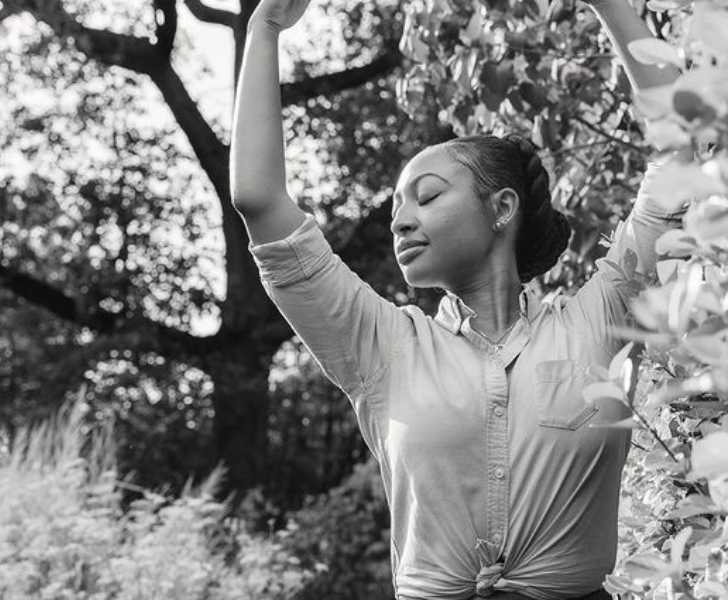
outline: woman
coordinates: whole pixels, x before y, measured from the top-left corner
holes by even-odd
[[[346,392],[355,410],[363,437],[378,461],[391,514],[393,580],[397,599],[533,598],[543,600],[609,597],[600,585],[614,564],[620,475],[630,442],[629,432],[586,425],[624,417],[585,406],[581,394],[587,365],[607,365],[620,343],[609,335],[609,325],[623,322],[628,303],[620,273],[602,259],[595,274],[573,298],[561,298],[550,305],[539,303],[523,284],[552,266],[566,245],[570,230],[563,216],[551,207],[547,174],[531,144],[519,138],[478,137],[455,140],[424,149],[405,166],[395,188],[392,221],[394,249],[405,280],[412,286],[442,288],[447,291],[433,320],[415,306],[397,307],[383,299],[348,269],[332,251],[311,216],[302,212],[286,193],[277,56],[278,34],[301,17],[309,0],[263,0],[251,19],[237,97],[231,155],[232,200],[244,219],[264,288],[332,381]],[[627,42],[650,34],[625,0],[605,0],[592,6],[610,35],[635,89],[671,82],[677,73],[637,64],[625,51]],[[643,186],[632,213],[618,233],[607,257],[618,264],[628,248],[636,251],[642,273],[654,270],[654,240],[680,218],[659,213]]]

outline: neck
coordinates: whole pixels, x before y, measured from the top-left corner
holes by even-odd
[[[492,271],[490,275],[451,291],[458,295],[465,304],[477,313],[471,320],[471,326],[496,343],[500,339],[520,316],[519,296],[522,290],[522,285],[514,265],[513,269],[505,269],[498,271]]]

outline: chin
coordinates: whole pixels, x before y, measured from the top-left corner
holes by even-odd
[[[404,266],[400,265],[400,270],[407,285],[414,288],[427,288],[440,287],[440,284],[432,278],[432,273],[421,268],[418,269],[416,265],[408,265]]]

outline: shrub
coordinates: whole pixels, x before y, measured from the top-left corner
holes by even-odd
[[[630,0],[637,13],[644,14],[657,36],[631,42],[629,50],[638,62],[656,65],[672,63],[683,72],[673,84],[650,88],[629,99],[625,91],[629,86],[613,53],[600,54],[606,38],[590,10],[576,10],[573,2],[486,1],[478,3],[440,2],[417,3],[407,7],[400,49],[414,63],[396,87],[399,103],[411,115],[435,98],[442,117],[460,134],[507,130],[527,134],[558,159],[550,163],[556,175],[552,198],[566,210],[589,206],[588,218],[573,236],[571,250],[592,257],[595,236],[579,234],[585,223],[609,226],[633,188],[634,158],[642,159],[655,149],[651,158],[661,165],[649,190],[668,214],[690,205],[679,227],[656,240],[658,281],[637,276],[635,255],[627,256],[621,267],[637,296],[631,307],[636,323],[616,333],[630,341],[602,374],[603,380],[584,390],[586,402],[626,404],[631,416],[610,426],[633,428],[634,445],[623,474],[619,554],[615,572],[607,577],[606,588],[626,599],[728,598],[728,286],[728,21],[728,4],[722,0]],[[575,278],[569,277],[560,284],[570,288]]]
[[[301,600],[390,600],[393,596],[391,579],[389,514],[377,462],[371,457],[367,463],[357,465],[353,473],[339,486],[320,496],[309,498],[304,507],[290,515],[296,526],[289,528],[290,534],[285,541],[285,547],[304,561],[304,566],[318,571],[318,575],[309,581],[301,595]],[[316,563],[326,565],[326,569],[316,568]]]
[[[226,505],[212,499],[224,473],[218,468],[195,490],[188,484],[180,498],[169,498],[141,488],[142,498],[133,502],[129,510],[122,512],[119,488],[127,484],[118,480],[112,460],[111,428],[88,441],[83,433],[80,405],[66,405],[56,419],[33,429],[22,429],[0,456],[0,597],[9,600],[32,598],[83,598],[223,599],[290,600],[314,574],[282,546],[287,532],[263,538],[249,534],[239,521],[224,518]]]

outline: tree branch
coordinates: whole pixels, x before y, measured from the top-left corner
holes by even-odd
[[[281,99],[284,106],[303,102],[308,99],[320,95],[330,94],[361,85],[378,77],[384,76],[401,64],[402,56],[397,49],[391,49],[382,54],[367,65],[325,75],[305,79],[281,85]]]
[[[61,319],[88,327],[99,333],[105,334],[144,331],[147,339],[158,340],[161,344],[182,346],[189,351],[194,352],[209,351],[218,345],[214,336],[202,338],[168,327],[145,317],[129,319],[122,315],[110,312],[98,306],[89,306],[84,300],[70,297],[60,290],[26,274],[14,271],[0,264],[0,285],[34,305],[44,308]]]
[[[120,66],[141,73],[146,73],[162,60],[157,49],[148,39],[130,35],[119,34],[84,26],[72,15],[65,10],[59,0],[5,0],[4,7],[13,12],[28,12],[38,20],[47,24],[61,40],[71,37],[79,50],[91,57],[107,64]]]
[[[168,62],[172,51],[177,29],[177,19],[176,0],[153,0],[153,4],[155,11],[155,17],[157,42],[156,47],[163,58]]]
[[[641,153],[644,152],[644,149],[628,141],[619,138],[607,132],[578,115],[573,115],[572,118],[598,134],[618,144],[628,147]]]
[[[200,0],[184,0],[187,7],[193,15],[200,21],[222,25],[232,28],[235,26],[237,16],[235,13],[221,9],[217,9],[206,5]]]
[[[48,24],[60,38],[72,37],[77,47],[88,56],[109,65],[121,66],[136,72],[149,75],[160,90],[178,123],[187,136],[203,168],[210,178],[223,202],[227,203],[227,170],[228,150],[219,139],[201,114],[197,105],[192,99],[176,73],[170,66],[169,56],[174,40],[177,22],[175,0],[155,0],[158,44],[151,44],[148,39],[85,27],[64,9],[58,0],[6,0],[5,8],[11,11],[28,11],[37,19]]]

